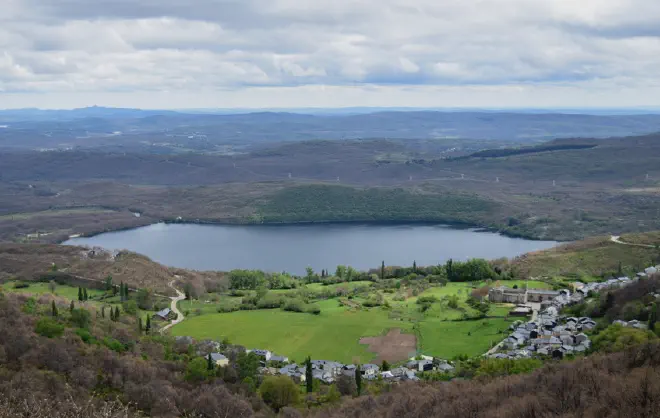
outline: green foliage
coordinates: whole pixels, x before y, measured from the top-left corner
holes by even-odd
[[[361,369],[360,365],[358,365],[355,370],[355,378],[356,386],[357,396],[360,396],[362,392],[362,378]]]
[[[36,313],[37,309],[37,305],[35,297],[31,297],[27,299],[23,305],[22,309],[24,313],[32,314]]]
[[[493,269],[489,262],[483,259],[471,259],[466,262],[461,262],[450,260],[446,262],[445,268],[447,279],[451,282],[486,281],[484,280],[498,279],[498,274]]]
[[[89,331],[89,330],[81,328],[79,328],[75,330],[76,335],[80,337],[83,342],[88,343],[93,343],[95,342],[95,338],[93,336]]]
[[[247,354],[243,352],[238,355],[237,360],[238,371],[239,377],[241,381],[248,377],[256,380],[257,370],[260,366],[259,361],[259,357],[255,354],[251,352]]]
[[[476,376],[492,376],[490,377],[509,375],[524,373],[528,373],[543,366],[542,360],[536,359],[520,359],[516,360],[510,359],[483,359],[479,364],[479,366],[476,371]]]
[[[651,331],[638,329],[630,327],[624,327],[619,324],[615,324],[608,327],[593,338],[592,345],[593,351],[614,352],[621,351],[626,348],[644,343],[657,338],[655,334]]]
[[[287,376],[267,376],[264,380],[259,389],[260,394],[265,403],[271,406],[275,411],[279,411],[283,407],[296,404],[299,400],[300,393],[296,384]]]
[[[185,379],[192,382],[200,382],[206,379],[208,375],[207,361],[201,357],[197,357],[189,362],[186,368]]]
[[[473,195],[454,193],[447,193],[432,195],[411,193],[407,190],[379,188],[361,189],[343,186],[325,185],[305,185],[284,189],[274,194],[270,200],[261,206],[262,218],[264,222],[330,221],[339,221],[358,220],[363,221],[412,220],[419,221],[464,222],[473,223],[475,214],[490,212],[498,205]]]
[[[82,302],[84,300],[82,288],[79,287],[78,290],[78,300]]]
[[[57,317],[58,315],[58,310],[54,300],[53,300],[51,304],[51,314],[53,317]]]
[[[381,370],[384,371],[389,371],[390,369],[390,364],[385,360],[382,361]]]
[[[46,317],[41,317],[37,322],[35,326],[35,332],[40,335],[46,337],[51,338],[58,337],[62,335],[64,331],[64,326],[60,324],[56,321],[50,318]]]
[[[313,370],[311,361],[311,357],[308,356],[305,362],[306,370],[305,368],[306,387],[307,393],[312,393],[313,391]]]
[[[134,300],[128,300],[122,303],[122,307],[123,311],[130,315],[136,315],[138,311],[138,305],[136,301]]]
[[[80,308],[74,309],[71,313],[71,322],[79,328],[88,328],[91,321],[91,314],[85,309]]]
[[[136,302],[138,307],[143,310],[152,310],[154,303],[153,298],[153,294],[150,290],[146,289],[139,289],[136,296]]]
[[[230,287],[233,289],[254,290],[261,286],[265,284],[265,275],[262,271],[256,270],[246,270],[236,269],[231,271],[230,272]]]

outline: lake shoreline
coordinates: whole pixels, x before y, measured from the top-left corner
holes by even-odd
[[[445,226],[453,229],[495,233],[511,238],[523,239],[531,241],[554,241],[558,243],[571,242],[571,240],[561,240],[550,237],[541,237],[514,233],[494,227],[481,225],[465,222],[440,220],[436,221],[422,220],[321,220],[286,222],[238,222],[215,220],[203,220],[197,219],[193,220],[165,219],[155,221],[151,218],[145,217],[146,221],[143,225],[112,228],[85,233],[79,233],[58,239],[53,243],[60,244],[74,238],[89,238],[107,233],[127,231],[133,230],[156,224],[212,225],[223,226],[265,226],[280,227],[304,225],[362,225],[385,226],[403,226],[407,225],[422,226]]]

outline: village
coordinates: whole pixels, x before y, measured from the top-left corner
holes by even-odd
[[[632,278],[626,277],[612,278],[605,281],[588,283],[576,282],[571,284],[572,291],[568,289],[557,290],[498,287],[489,289],[488,298],[490,302],[514,304],[509,316],[531,316],[530,321],[517,320],[510,327],[511,334],[483,355],[487,358],[502,359],[519,359],[536,357],[561,359],[565,356],[585,353],[591,348],[591,342],[587,332],[594,329],[598,323],[591,318],[560,315],[562,308],[581,302],[596,292],[623,287],[660,271],[660,265],[646,269]],[[404,362],[384,367],[388,363],[345,364],[331,360],[311,359],[312,377],[325,384],[335,383],[341,376],[355,377],[357,372],[365,380],[382,380],[394,382],[419,380],[419,374],[424,372],[451,373],[456,369],[451,361],[431,356],[419,355]],[[264,349],[246,349],[245,353],[252,353],[259,358],[258,374],[263,375],[281,375],[290,377],[294,382],[301,384],[306,381],[306,364],[291,362],[289,358]],[[206,340],[197,342],[190,336],[177,336],[176,343],[195,346],[197,355],[207,357],[218,367],[227,367],[230,363],[229,357],[222,353],[224,345],[218,341]],[[638,321],[615,321],[621,325],[644,329],[647,325]],[[158,313],[153,318],[165,319],[172,315],[168,308]]]

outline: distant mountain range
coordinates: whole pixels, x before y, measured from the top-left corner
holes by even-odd
[[[308,109],[303,113],[265,111],[245,113],[235,110],[231,115],[219,110],[182,111],[90,107],[73,110],[54,110],[24,109],[0,111],[0,147],[46,148],[116,146],[167,144],[183,149],[199,150],[222,145],[248,145],[289,141],[325,139],[332,140],[378,138],[403,139],[479,139],[512,142],[535,142],[558,138],[584,137],[598,138],[646,134],[660,131],[660,114],[649,111],[645,114],[582,114],[559,110],[543,113],[539,110],[528,110],[516,112],[487,111],[390,110],[359,108],[328,110]]]

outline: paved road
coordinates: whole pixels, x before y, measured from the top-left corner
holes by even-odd
[[[184,315],[179,311],[177,306],[178,302],[185,299],[185,294],[180,291],[174,287],[175,280],[172,280],[169,284],[170,287],[176,291],[177,296],[171,298],[172,302],[171,303],[171,309],[177,316],[175,320],[171,321],[171,323],[160,329],[161,334],[165,333],[168,329],[177,324],[181,322],[185,319]]]
[[[616,236],[612,235],[611,237],[611,241],[618,244],[625,245],[641,247],[646,248],[655,248],[655,245],[630,243],[624,242],[620,240],[620,236]]]

